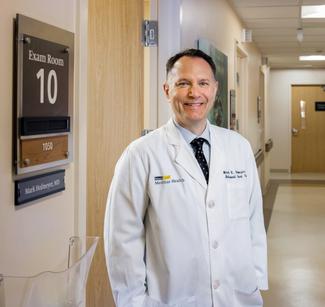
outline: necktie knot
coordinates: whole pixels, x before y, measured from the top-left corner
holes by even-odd
[[[198,150],[202,150],[203,143],[206,142],[208,142],[203,138],[196,138],[191,141],[192,148],[193,148],[195,152]]]

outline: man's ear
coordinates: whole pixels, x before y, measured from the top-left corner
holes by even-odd
[[[166,81],[163,85],[163,89],[166,97],[169,98],[169,86],[167,82]]]
[[[215,93],[214,95],[215,97],[218,91],[219,83],[220,82],[216,81],[215,86]]]

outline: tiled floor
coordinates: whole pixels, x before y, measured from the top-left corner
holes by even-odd
[[[300,177],[298,181],[292,181],[293,178],[282,178],[291,180],[277,181],[278,187],[274,203],[267,234],[268,239],[269,279],[270,290],[262,293],[264,300],[264,307],[325,307],[325,185],[324,181],[303,181],[300,179],[319,179],[323,180],[324,176],[306,178],[306,177]]]

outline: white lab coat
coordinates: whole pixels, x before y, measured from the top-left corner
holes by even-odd
[[[166,125],[131,143],[124,152],[117,164],[108,197],[105,220],[104,235],[106,259],[113,294],[117,307],[250,307],[263,305],[259,289],[268,289],[266,239],[263,217],[261,192],[254,158],[249,143],[237,133],[208,124],[210,128],[211,143],[210,174],[208,185],[190,147],[189,147],[171,120]]]

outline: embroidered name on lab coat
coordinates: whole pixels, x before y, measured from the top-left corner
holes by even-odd
[[[223,173],[226,179],[240,179],[247,178],[247,175],[245,170],[224,170]]]
[[[168,175],[164,175],[166,176],[158,176],[154,177],[155,184],[168,184],[177,183],[181,183],[185,181],[183,178],[173,179],[172,176]]]

